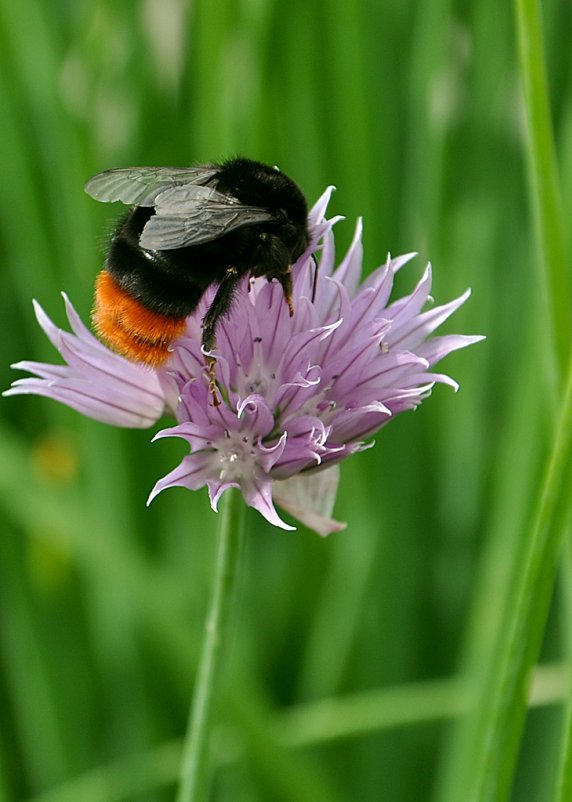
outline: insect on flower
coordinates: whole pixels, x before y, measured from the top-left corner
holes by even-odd
[[[169,361],[155,367],[128,360],[93,336],[65,297],[71,332],[58,328],[36,303],[37,321],[65,361],[63,365],[23,361],[13,366],[34,375],[16,380],[5,395],[34,394],[55,399],[94,419],[122,427],[152,427],[165,413],[175,419],[174,425],[160,431],[154,438],[177,437],[187,442],[190,453],[152,488],[150,500],[167,488],[179,486],[194,490],[207,486],[213,509],[227,488],[238,487],[246,502],[275,526],[291,530],[275,508],[276,503],[323,536],[342,527],[331,518],[340,462],[371,445],[370,438],[400,413],[418,407],[438,382],[458,387],[452,378],[433,369],[447,354],[481,340],[481,336],[433,333],[466,301],[470,291],[443,305],[433,305],[431,290],[432,271],[429,264],[409,295],[391,300],[394,277],[412,258],[413,254],[388,259],[362,281],[361,221],[346,255],[336,263],[333,228],[338,218],[325,218],[331,188],[319,199],[297,231],[300,241],[289,250],[292,260],[308,236],[308,245],[292,264],[290,291],[288,283],[267,281],[267,273],[257,273],[243,261],[243,276],[232,288],[233,305],[216,319],[216,342],[218,405],[212,404],[212,380],[205,369],[203,322],[207,319],[219,293],[216,281],[206,287],[172,343]],[[141,260],[135,271],[152,260],[142,254],[147,246],[144,229],[139,242],[120,235],[119,244]],[[145,184],[137,195],[131,184],[130,195],[117,190],[153,220],[152,208],[139,205],[149,193]],[[292,317],[283,296],[290,293],[296,314]],[[256,232],[261,220],[243,230]],[[224,237],[241,233],[239,228]]]
[[[291,268],[309,245],[306,201],[299,187],[277,168],[244,158],[234,158],[220,165],[212,164],[187,168],[143,167],[113,169],[96,175],[87,182],[85,189],[95,199],[106,202],[119,201],[134,207],[121,221],[112,238],[105,268],[97,277],[93,321],[96,332],[112,348],[130,359],[158,367],[166,362],[172,350],[172,344],[185,330],[187,317],[194,311],[209,286],[216,284],[218,288],[203,321],[202,346],[209,367],[210,389],[215,405],[219,403],[215,382],[216,360],[212,353],[216,345],[216,330],[219,320],[228,312],[240,280],[247,275],[277,279],[280,284],[291,316],[293,312]]]

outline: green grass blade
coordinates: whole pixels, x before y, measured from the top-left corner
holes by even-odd
[[[523,726],[531,670],[538,657],[554,584],[558,559],[567,523],[572,510],[569,489],[572,478],[572,368],[571,364],[564,402],[550,458],[546,466],[534,517],[523,545],[524,560],[504,610],[497,654],[489,667],[485,689],[468,751],[469,763],[456,775],[459,786],[454,788],[448,799],[463,799],[469,802],[501,802],[508,797]]]
[[[515,12],[519,44],[520,66],[525,98],[525,105],[528,127],[528,142],[527,151],[531,188],[531,197],[544,273],[543,282],[547,292],[550,318],[553,325],[551,350],[556,354],[558,372],[563,377],[568,358],[572,329],[570,280],[566,271],[567,265],[562,209],[552,126],[544,52],[543,30],[539,0],[515,0]]]

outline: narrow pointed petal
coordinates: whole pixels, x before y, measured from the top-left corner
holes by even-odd
[[[437,307],[409,320],[399,328],[395,328],[388,341],[391,346],[398,346],[402,348],[413,348],[422,342],[439,326],[444,322],[467,300],[471,293],[469,288],[465,293],[450,303]]]
[[[335,273],[336,280],[344,285],[349,296],[353,297],[358,286],[361,275],[363,258],[362,231],[363,229],[362,218],[358,218],[353,239],[346,255]]]
[[[288,531],[294,531],[295,527],[287,524],[281,519],[276,510],[272,498],[272,482],[254,475],[251,482],[241,487],[246,503],[250,506],[256,509],[273,525]]]
[[[157,482],[151,492],[147,501],[148,506],[156,496],[166,488],[180,486],[194,491],[204,485],[204,472],[208,464],[208,457],[202,454],[186,456],[177,467],[164,477]]]

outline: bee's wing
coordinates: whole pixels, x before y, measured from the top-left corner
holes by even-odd
[[[246,205],[234,198],[209,187],[193,185],[187,185],[167,189],[157,197],[155,207],[156,213],[147,223],[140,238],[140,245],[145,249],[167,250],[195,245],[211,241],[233,230],[247,225],[273,220],[272,216],[265,208]]]
[[[85,191],[96,200],[107,202],[120,201],[127,205],[154,206],[157,197],[168,188],[191,185],[201,185],[207,182],[218,172],[218,168],[213,165],[205,165],[188,168],[154,167],[139,167],[111,169],[93,176],[85,185]]]

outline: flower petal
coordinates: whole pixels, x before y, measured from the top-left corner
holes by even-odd
[[[112,352],[96,340],[81,322],[69,299],[64,297],[68,318],[75,333],[63,332],[50,319],[39,304],[34,301],[34,308],[38,322],[52,343],[61,353],[68,364],[61,366],[25,361],[16,363],[16,367],[36,373],[37,377],[17,380],[3,395],[34,394],[51,398],[99,421],[122,427],[145,428],[154,424],[163,414],[167,401],[160,381],[156,373],[148,368],[137,365]]]
[[[195,490],[206,484],[209,473],[210,463],[210,456],[199,451],[199,453],[186,456],[177,467],[164,477],[157,481],[148,498],[147,502],[147,506],[151,503],[156,496],[166,488],[180,486],[188,489]]]
[[[273,490],[273,500],[307,527],[322,536],[345,529],[348,524],[339,522],[331,518],[336,497],[340,474],[339,465],[334,465],[327,469],[308,474],[299,474],[283,481],[275,482]]]
[[[295,527],[287,524],[280,518],[274,506],[272,498],[272,480],[256,474],[254,474],[250,483],[241,484],[241,489],[246,502],[250,506],[256,509],[273,525],[286,530],[294,531]]]
[[[353,239],[346,255],[335,272],[334,277],[337,281],[344,285],[349,296],[353,297],[358,286],[362,270],[363,253],[362,236],[363,224],[361,216],[357,221]]]

